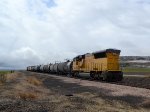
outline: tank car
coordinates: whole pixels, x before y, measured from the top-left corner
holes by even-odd
[[[53,66],[53,73],[57,73],[58,71],[58,64],[60,63],[55,63]]]
[[[36,70],[36,66],[31,66],[31,71],[35,72],[34,71]]]
[[[45,73],[49,73],[50,71],[50,65],[52,64],[46,64],[48,65],[44,65],[43,70]]]
[[[72,66],[72,62],[70,61],[66,61],[68,62],[63,62],[58,64],[58,72],[57,70],[58,74],[66,74],[71,73]]]
[[[58,63],[54,63],[56,64],[51,64],[49,67],[50,73],[54,73],[54,74],[58,73]]]
[[[50,73],[53,73],[54,71],[54,64],[51,64],[49,68],[50,69]]]
[[[25,69],[28,71],[29,71],[29,66]]]
[[[60,74],[64,74],[64,70],[65,62],[61,62],[63,63],[58,63],[58,68],[57,73]]]
[[[40,72],[40,69],[41,65],[37,65],[37,72]]]
[[[40,72],[44,72],[44,68],[43,70],[44,66],[45,65],[41,65],[40,68]]]

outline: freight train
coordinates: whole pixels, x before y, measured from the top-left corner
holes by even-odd
[[[99,52],[88,53],[81,55],[76,56],[72,61],[69,61],[69,60],[65,62],[56,63],[52,64],[52,63],[45,65],[29,66],[27,67],[27,71],[39,72],[50,73],[54,74],[65,75],[73,77],[78,76],[79,73],[90,73],[90,78],[94,79],[97,78],[101,79],[105,81],[121,81],[123,78],[123,73],[120,67],[119,61],[120,53],[122,51],[115,49],[105,49],[107,50],[97,51]]]

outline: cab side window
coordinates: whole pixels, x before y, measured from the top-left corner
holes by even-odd
[[[100,58],[106,58],[107,56],[106,57],[106,52],[101,52],[103,53],[98,53],[94,54],[95,59]]]

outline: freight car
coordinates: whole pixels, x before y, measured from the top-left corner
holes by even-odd
[[[58,69],[57,73],[59,74],[70,75],[71,76],[73,72],[72,69],[72,61],[71,61],[67,60],[69,61],[63,62],[58,64]]]
[[[85,54],[76,56],[72,61],[68,61],[60,63],[58,63],[47,65],[41,65],[40,68],[40,72],[46,72],[51,73],[62,74],[72,76],[76,76],[80,73],[90,73],[90,77],[94,79],[95,78],[100,78],[106,81],[121,81],[123,78],[123,73],[120,68],[119,62],[119,58],[120,54],[121,51],[116,49],[106,49],[106,50],[90,53]],[[27,67],[27,70],[32,71],[36,71],[35,66],[30,66],[32,67]]]

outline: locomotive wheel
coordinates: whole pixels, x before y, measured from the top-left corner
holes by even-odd
[[[121,81],[123,78],[123,73],[121,72],[115,72],[117,73],[113,73],[113,81]]]
[[[72,73],[70,73],[73,78],[75,75],[73,71]]]
[[[67,77],[71,77],[73,76],[69,73],[68,72]]]
[[[118,80],[119,81],[123,80],[123,72],[120,72],[118,75],[117,81]]]
[[[97,76],[98,76],[98,80],[102,79],[101,74],[102,73],[98,73]]]
[[[112,81],[112,73],[108,72],[104,72],[102,73],[103,79],[103,81]]]
[[[105,81],[106,81],[107,77],[107,76],[106,72],[102,72],[102,80]]]
[[[107,75],[107,80],[105,80],[109,82],[113,80],[113,74],[110,72],[108,72]]]

